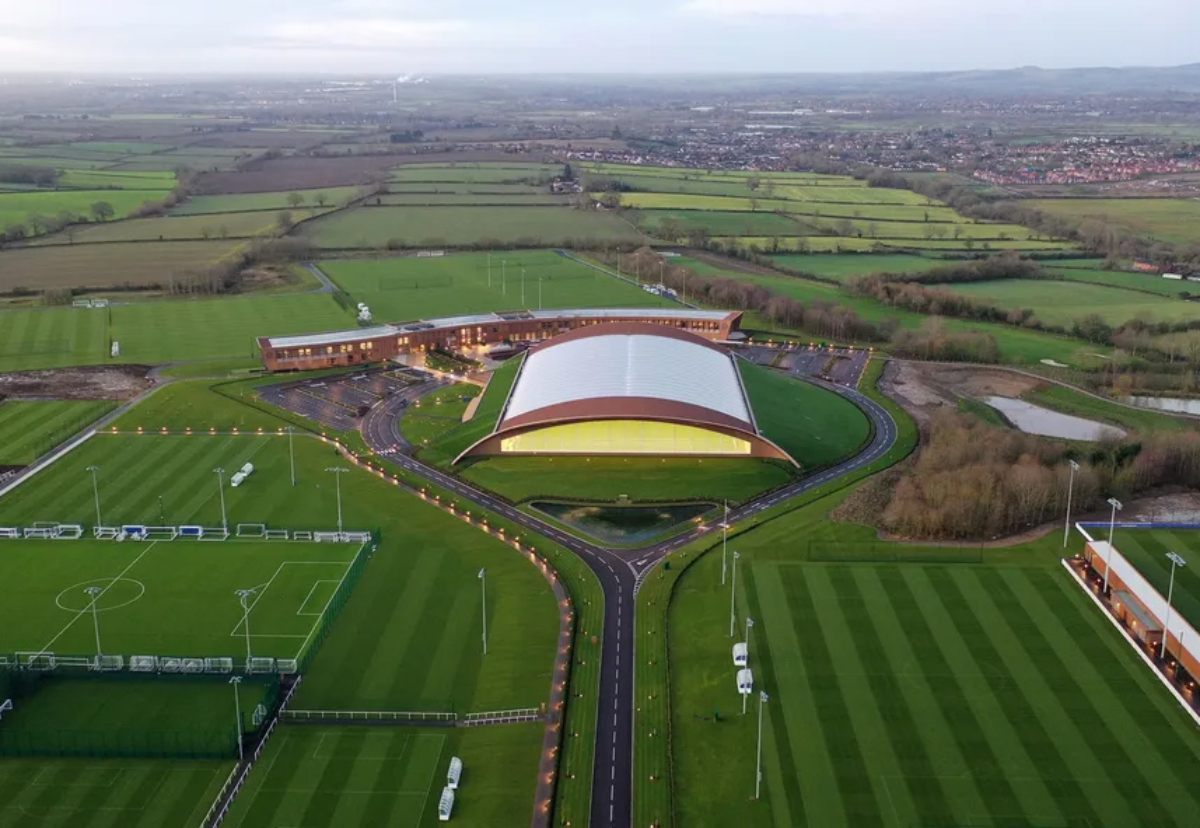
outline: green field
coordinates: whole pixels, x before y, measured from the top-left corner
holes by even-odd
[[[285,725],[277,732],[223,825],[233,828],[272,828],[303,825],[307,828],[356,825],[384,828],[416,828],[437,823],[437,807],[451,756],[463,759],[464,771],[453,812],[453,824],[479,828],[526,823],[532,810],[542,731],[540,725],[510,725],[487,728],[334,728]]]
[[[1196,243],[1200,236],[1196,228],[1200,215],[1200,199],[1133,198],[1129,199],[1037,199],[1022,203],[1053,215],[1076,220],[1094,219],[1109,222],[1134,233],[1145,234],[1172,244],[1186,245]]]
[[[650,236],[661,234],[665,222],[675,222],[684,235],[701,228],[711,235],[724,236],[794,236],[806,229],[794,219],[774,213],[734,212],[660,209],[656,210],[628,210],[626,215]]]
[[[1175,552],[1188,561],[1188,566],[1176,568],[1172,606],[1195,627],[1200,626],[1200,531],[1181,529],[1151,529],[1119,530],[1115,533],[1114,544],[1118,551],[1138,569],[1162,595],[1168,594],[1171,565],[1165,554]],[[1103,527],[1094,527],[1090,533],[1099,539],[1107,539],[1107,530]]]
[[[798,254],[782,254],[769,257],[779,267],[812,275],[820,278],[845,283],[855,277],[871,275],[877,273],[914,273],[951,265],[953,261],[909,255],[887,254],[862,255],[858,254],[828,255]]]
[[[390,177],[393,182],[484,183],[524,183],[530,180],[548,179],[562,173],[563,167],[558,165],[508,163],[501,164],[484,164],[416,165],[405,165],[393,169]]]
[[[118,172],[103,170],[88,170],[66,169],[57,181],[58,187],[67,187],[81,189],[102,189],[153,190],[160,191],[174,187],[176,183],[175,172]]]
[[[109,352],[107,312],[100,310],[64,308],[0,311],[0,370],[7,371],[96,364],[107,360]]]
[[[31,825],[60,828],[194,828],[204,816],[232,768],[232,761],[164,761],[141,759],[0,759],[0,828],[23,828]]]
[[[0,194],[0,227],[7,227],[14,224],[25,224],[33,216],[55,217],[64,212],[68,212],[91,218],[90,210],[93,204],[103,201],[108,203],[114,208],[116,217],[127,216],[148,201],[161,200],[169,194],[170,187],[159,190],[65,190],[50,192],[29,192]]]
[[[401,434],[413,446],[423,446],[435,441],[461,424],[463,416],[468,406],[468,399],[479,395],[481,390],[478,386],[462,383],[458,383],[427,395],[404,411],[400,421]]]
[[[570,204],[568,198],[560,195],[529,193],[462,194],[458,193],[393,193],[382,197],[382,204],[389,206],[409,206],[498,205],[520,207],[557,206]]]
[[[1096,314],[1112,325],[1118,325],[1135,318],[1164,322],[1192,320],[1200,316],[1200,308],[1187,302],[1095,284],[1042,280],[1002,280],[939,286],[955,293],[1005,309],[1029,308],[1043,323],[1068,327],[1075,321],[1086,315]]]
[[[115,403],[99,401],[0,401],[0,465],[27,465],[82,430],[115,407]]]
[[[250,212],[177,216],[134,219],[91,226],[75,233],[73,244],[108,242],[169,240],[206,240],[250,237],[270,233],[277,228],[277,213],[270,211],[252,211]],[[51,238],[54,245],[69,243],[62,233]]]
[[[370,206],[344,211],[306,223],[302,229],[303,234],[322,247],[339,249],[362,248],[381,248],[389,245],[412,248],[449,246],[506,244],[527,247],[577,243],[621,241],[631,243],[642,242],[644,237],[614,213],[545,207],[378,207]]]
[[[490,286],[488,254],[459,254],[437,258],[397,258],[374,260],[326,260],[319,267],[358,302],[367,303],[376,319],[398,321],[517,309],[600,307],[665,307],[669,302],[609,275],[549,251],[515,251],[490,254]],[[522,301],[522,268],[524,273],[524,297]]]
[[[1167,280],[1158,275],[1132,272],[1107,270],[1094,267],[1086,267],[1066,266],[1065,263],[1047,262],[1043,267],[1057,278],[1073,281],[1086,282],[1160,294],[1167,296],[1176,297],[1184,293],[1200,295],[1200,284],[1186,281]]]
[[[860,235],[848,236],[832,235],[786,237],[717,237],[713,240],[745,247],[757,247],[762,254],[771,255],[791,253],[871,253],[880,248],[884,250],[923,251],[953,255],[975,254],[1010,250],[1030,253],[1070,251],[1074,246],[1067,242],[1015,237],[1008,231],[1000,229],[1010,236],[1006,241],[997,235],[981,239],[975,237],[981,233],[992,234],[991,225],[979,225],[980,229],[965,233],[961,240],[954,240],[952,236],[925,238],[922,230],[914,236],[912,230],[903,231],[899,237],[889,237],[889,224],[880,221],[877,236],[873,237],[855,224],[853,229],[860,229]]]
[[[228,195],[200,195],[191,197],[183,204],[173,209],[171,214],[176,216],[254,211],[268,211],[291,210],[297,219],[307,216],[313,209],[319,209],[318,196],[325,195],[327,207],[340,206],[363,194],[362,188],[349,186],[300,190]],[[294,192],[305,199],[299,207],[292,208],[287,198]]]
[[[62,244],[16,248],[0,252],[0,291],[10,291],[18,288],[37,291],[56,288],[111,288],[170,285],[174,276],[211,265],[232,254],[241,243],[231,240],[153,242],[143,243],[133,242],[98,245]],[[110,232],[108,226],[98,228],[102,234],[124,232],[124,221],[112,225],[122,229]],[[65,236],[53,236],[56,242],[66,242]],[[129,222],[141,226],[142,222]],[[88,231],[81,231],[80,238]]]
[[[675,806],[679,823],[691,826],[928,826],[1191,825],[1200,809],[1193,769],[1200,758],[1200,739],[1173,701],[1058,565],[1055,538],[1008,550],[925,548],[880,543],[865,529],[828,523],[826,516],[835,496],[737,537],[742,564],[738,579],[737,638],[729,639],[729,592],[720,587],[720,554],[711,552],[683,573],[669,614]],[[756,704],[742,718],[729,664],[729,642],[743,639],[745,617],[756,619],[749,644],[756,685],[771,696],[765,707],[763,798],[753,804]]]

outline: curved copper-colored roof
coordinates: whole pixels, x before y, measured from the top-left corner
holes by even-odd
[[[573,341],[603,336],[632,335],[640,335],[653,336],[678,340],[705,347],[725,354],[729,353],[727,349],[712,341],[683,329],[662,324],[632,321],[612,322],[583,326],[561,334],[537,345],[530,349],[531,353]]]

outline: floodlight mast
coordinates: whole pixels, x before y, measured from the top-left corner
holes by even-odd
[[[235,711],[237,731],[237,739],[239,763],[244,761],[243,732],[243,725],[240,710],[240,701],[239,686],[242,680],[242,676],[232,676],[229,682],[234,687],[235,705]]]
[[[252,657],[251,646],[251,640],[248,621],[250,606],[247,599],[256,594],[257,588],[252,589],[240,589],[235,592],[243,609],[243,623],[246,646],[247,660],[247,673],[250,669],[250,662]]]
[[[749,665],[749,643],[750,629],[754,626],[754,622],[751,617],[747,617],[746,622],[746,647],[747,665]],[[743,706],[742,715],[745,715],[748,694],[742,694],[743,698]]]
[[[1175,552],[1169,552],[1165,555],[1171,563],[1171,570],[1167,600],[1167,609],[1160,652],[1160,658],[1165,662],[1169,652],[1168,645],[1170,633],[1169,627],[1171,618],[1174,577],[1176,568],[1186,566],[1188,562]]]
[[[220,499],[223,531],[228,532],[228,526],[223,488],[223,477],[225,470],[222,468],[217,468],[213,471],[218,477],[219,483],[218,488]]]
[[[758,726],[758,732],[756,756],[756,773],[755,792],[754,799],[759,800],[762,775],[761,766],[762,738],[763,705],[769,700],[768,694],[764,691],[760,691]]]
[[[1073,481],[1075,473],[1080,469],[1080,465],[1074,460],[1068,460],[1070,471],[1065,525],[1064,530],[1063,549],[1067,549],[1069,538],[1070,520],[1073,490]]]
[[[296,485],[296,476],[294,454],[293,440],[294,428],[290,424],[287,428],[291,476],[291,483],[293,487]]]
[[[1106,502],[1112,506],[1112,511],[1110,521],[1110,529],[1108,547],[1105,558],[1105,573],[1103,583],[1103,590],[1102,594],[1107,595],[1109,587],[1109,575],[1111,567],[1111,558],[1114,547],[1113,543],[1115,527],[1115,516],[1117,511],[1123,509],[1123,504],[1115,498],[1109,498]]]
[[[487,655],[487,634],[486,611],[486,569],[482,567],[479,571],[478,576],[481,582],[482,614],[482,635],[483,655]]]
[[[350,470],[344,467],[330,467],[325,470],[335,474],[337,507],[337,523],[339,535],[343,532],[343,528],[342,505],[340,493],[340,476]]]
[[[93,485],[97,526],[103,526],[101,515],[100,501],[98,491],[98,481],[97,474],[99,470],[99,466],[93,465],[86,468],[91,473]]]
[[[97,586],[91,586],[84,589],[85,593],[91,596],[91,605],[94,623],[94,627],[97,657],[102,656],[102,651],[100,633],[98,621],[98,612],[97,603],[98,599],[104,592],[104,588]]]
[[[726,581],[727,559],[727,549],[728,517],[729,512],[727,499],[724,503],[724,517],[722,523],[722,569],[721,584],[724,585]]]
[[[735,600],[736,592],[736,583],[737,563],[740,557],[738,552],[734,551],[732,555],[731,576],[731,604],[730,629],[729,636],[733,638],[736,618]]]

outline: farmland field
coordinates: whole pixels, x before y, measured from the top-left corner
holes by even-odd
[[[318,196],[323,195],[327,198],[327,206],[339,206],[362,194],[362,188],[349,185],[314,189],[227,195],[195,195],[171,211],[175,216],[222,213],[232,213],[261,210],[269,211],[291,210],[296,218],[307,216],[311,210],[319,208]],[[305,198],[301,206],[292,209],[287,199],[294,192]]]
[[[710,235],[783,236],[794,236],[803,229],[797,221],[775,213],[731,212],[686,210],[642,210],[627,212],[629,218],[651,236],[660,234],[665,222],[675,222],[684,234],[703,227]]]
[[[115,403],[99,401],[0,401],[0,465],[26,465],[77,433],[115,407]]]
[[[1087,282],[1115,287],[1150,292],[1173,297],[1186,293],[1200,296],[1200,284],[1186,281],[1167,280],[1156,274],[1148,274],[1125,271],[1115,271],[1092,267],[1067,266],[1057,262],[1045,262],[1044,268],[1057,277],[1070,281]]]
[[[1003,308],[1031,308],[1044,323],[1068,326],[1074,321],[1088,314],[1097,314],[1114,326],[1138,317],[1160,321],[1179,321],[1198,318],[1200,309],[1192,303],[1094,284],[1040,280],[1002,280],[941,286],[950,291]]]
[[[1184,199],[1139,198],[1135,199],[1061,199],[1029,200],[1026,205],[1054,215],[1074,219],[1097,219],[1110,222],[1135,233],[1150,235],[1168,243],[1184,245],[1196,243],[1200,238],[1197,228],[1200,217],[1200,200]]]
[[[334,728],[285,725],[277,732],[224,824],[230,828],[273,828],[284,825],[303,825],[310,828],[366,824],[378,828],[414,828],[437,823],[437,807],[451,756],[463,759],[464,773],[453,811],[453,823],[471,828],[524,824],[533,806],[542,728],[534,723],[487,728]]]
[[[168,195],[170,187],[161,189],[133,190],[65,190],[50,192],[29,192],[0,194],[0,228],[16,224],[26,224],[31,217],[54,217],[65,211],[90,218],[91,206],[98,202],[107,202],[113,207],[116,217],[122,217],[131,213],[148,201],[161,200]]]
[[[73,244],[108,242],[167,240],[219,240],[250,237],[266,234],[276,229],[277,212],[272,211],[173,216],[133,219],[89,226],[75,233]],[[61,245],[66,243],[62,233],[39,243]]]
[[[319,246],[329,248],[381,248],[392,242],[404,247],[426,247],[497,243],[518,244],[531,247],[589,240],[640,242],[643,236],[618,216],[611,213],[544,207],[361,207],[322,218],[304,225],[301,232]]]
[[[192,828],[200,822],[232,768],[232,761],[122,759],[0,759],[0,828],[18,828],[32,824],[49,828],[110,828],[119,824],[123,828]]]
[[[737,639],[728,639],[729,595],[720,586],[720,554],[711,552],[687,570],[675,591],[669,614],[675,799],[680,824],[765,826],[1068,825],[1190,825],[1200,809],[1193,773],[1200,756],[1200,738],[1160,685],[1057,564],[1058,543],[1051,539],[1007,550],[924,548],[880,543],[864,528],[830,525],[824,517],[839,498],[822,501],[737,539],[743,559],[737,591]],[[729,668],[729,640],[743,640],[746,616],[756,619],[749,640],[756,690],[765,690],[762,800],[748,804],[753,791],[757,695],[743,718]],[[651,821],[658,816],[647,799],[636,813]]]
[[[393,169],[390,176],[391,180],[397,182],[452,182],[475,183],[522,183],[532,179],[547,179],[562,172],[562,165],[516,164],[458,164],[425,166],[419,165],[406,165]]]
[[[489,286],[488,254],[458,254],[437,258],[399,258],[375,260],[328,260],[320,263],[323,271],[358,302],[367,303],[376,318],[395,322],[434,317],[539,307],[539,277],[541,308],[608,307],[665,307],[669,302],[635,286],[548,251],[513,251],[491,254],[491,274]],[[522,302],[522,268],[524,272],[524,298]]]
[[[830,279],[844,284],[854,277],[883,272],[890,273],[913,273],[955,264],[950,260],[893,254],[873,255],[857,255],[853,254],[831,255],[781,254],[770,257],[779,267],[810,274],[823,279]]]
[[[835,205],[821,204],[809,206],[806,202],[763,197],[759,198],[728,197],[646,192],[621,193],[621,206],[634,209],[662,209],[711,211],[778,211],[797,215],[822,217],[827,219],[850,218],[863,220],[894,221],[925,223],[927,213],[929,222],[950,224],[967,223],[950,208],[942,206],[874,205],[867,203],[859,205]]]
[[[387,206],[417,206],[498,205],[519,207],[562,206],[569,204],[569,199],[560,195],[531,193],[497,194],[421,193],[407,192],[409,193],[392,193],[382,197],[382,203]]]
[[[159,191],[176,186],[176,175],[172,172],[116,172],[104,170],[86,170],[66,169],[58,180],[58,186],[85,189],[91,188],[100,189],[113,188],[131,190],[155,190]]]
[[[240,243],[230,240],[149,243],[123,243],[96,245],[62,244],[18,248],[0,251],[0,290],[12,290],[17,287],[39,291],[50,288],[169,285],[173,275],[190,269],[201,268],[219,261],[234,250]],[[106,226],[98,229],[103,233],[111,232]]]

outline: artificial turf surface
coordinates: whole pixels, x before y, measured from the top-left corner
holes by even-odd
[[[490,280],[488,254],[458,254],[437,258],[398,258],[374,260],[338,260],[321,262],[322,270],[357,301],[367,304],[377,319],[399,321],[518,309],[601,307],[665,307],[674,304],[618,279],[550,251],[510,251],[490,254]],[[522,294],[522,269],[525,273]]]
[[[0,465],[21,465],[30,463],[84,428],[115,407],[115,403],[100,401],[10,401],[0,403]]]
[[[121,759],[0,759],[0,828],[185,828],[192,828],[200,823],[232,767],[232,760],[179,760]]]
[[[413,828],[437,823],[437,807],[451,756],[462,758],[464,769],[453,812],[452,825],[477,826],[524,825],[533,809],[537,766],[543,728],[538,724],[473,728],[336,728],[284,725],[276,733],[237,799],[224,825],[234,828],[274,828],[281,825],[320,828],[327,826],[368,825],[383,828]]]
[[[1195,727],[1057,563],[1059,544],[1053,537],[1020,547],[983,551],[971,565],[960,550],[880,544],[863,528],[831,525],[823,518],[836,499],[822,501],[735,539],[743,556],[738,576],[737,636],[729,638],[729,587],[720,587],[720,552],[710,553],[682,575],[669,614],[675,807],[679,823],[691,826],[959,826],[1057,828],[1080,826],[1191,826],[1200,818],[1200,742]],[[753,803],[757,694],[742,718],[728,649],[734,640],[744,640],[746,616],[756,619],[749,639],[756,689],[770,694],[765,708],[762,800]],[[859,547],[864,563],[817,563],[810,560]]]

